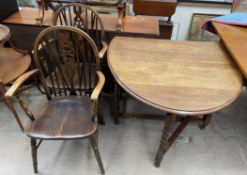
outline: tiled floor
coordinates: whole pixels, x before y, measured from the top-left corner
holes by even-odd
[[[153,165],[154,158],[159,142],[163,126],[161,122],[157,121],[147,121],[131,119],[121,119],[120,125],[114,125],[110,115],[110,97],[104,97],[105,102],[104,111],[106,122],[106,126],[99,126],[99,142],[101,154],[107,175],[136,175],[140,174],[145,175],[216,175],[247,175],[247,93],[243,92],[237,101],[227,108],[215,114],[211,123],[206,130],[200,130],[197,124],[191,123],[182,134],[165,156],[160,168],[155,168]],[[44,175],[77,175],[81,174],[90,175],[99,175],[100,172],[89,142],[86,138],[85,140],[67,141],[49,141],[43,142],[38,152],[39,174]],[[21,132],[11,114],[2,102],[0,103],[0,175],[29,175],[33,174],[30,145],[29,144],[29,138]],[[33,90],[28,94],[24,95],[31,105],[31,110],[36,111],[45,98],[39,94],[37,90]],[[128,111],[135,111],[155,113],[161,113],[142,104],[130,98],[127,108]]]

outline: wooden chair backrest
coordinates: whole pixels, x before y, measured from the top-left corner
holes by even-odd
[[[68,26],[54,26],[46,29],[39,34],[35,42],[34,49],[34,58],[36,67],[40,69],[43,77],[46,77],[46,80],[49,80],[52,93],[54,96],[81,95],[90,95],[95,86],[97,82],[96,75],[96,71],[99,70],[99,63],[98,50],[94,42],[88,34],[77,28]],[[46,87],[48,82],[46,81]]]
[[[65,5],[64,5],[58,9],[55,13],[53,17],[53,25],[66,25],[75,27],[79,28],[84,31],[93,39],[99,50],[102,48],[102,41],[105,41],[105,37],[104,28],[102,21],[99,15],[89,6],[79,3],[70,3]]]

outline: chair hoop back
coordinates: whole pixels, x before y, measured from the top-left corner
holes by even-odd
[[[96,84],[96,71],[99,70],[99,61],[98,50],[94,42],[87,33],[77,28],[68,26],[54,26],[46,29],[41,32],[36,39],[34,46],[34,59],[36,67],[40,69],[42,76],[46,78],[46,85],[51,88],[52,94],[61,96],[64,95],[90,95]],[[79,94],[75,92],[79,90]]]
[[[53,25],[64,25],[76,27],[81,29],[87,33],[95,42],[99,50],[100,48],[101,50],[101,42],[106,40],[105,39],[104,28],[103,23],[100,17],[96,11],[89,6],[79,3],[71,3],[64,5],[58,9],[55,13],[53,17]]]

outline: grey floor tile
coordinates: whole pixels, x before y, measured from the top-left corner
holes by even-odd
[[[110,113],[111,97],[104,97],[104,114],[106,122],[106,126],[99,126],[99,147],[107,175],[134,175],[138,174],[151,175],[182,175],[246,175],[247,169],[247,119],[246,115],[247,111],[247,94],[244,90],[240,97],[231,105],[225,109],[215,114],[211,123],[205,130],[200,130],[197,123],[191,123],[184,131],[165,156],[160,168],[155,168],[153,164],[155,153],[158,147],[161,134],[163,127],[163,123],[159,121],[149,121],[130,119],[121,119],[119,125],[114,125]],[[49,141],[43,142],[38,152],[39,174],[44,175],[66,175],[70,174],[77,175],[81,174],[94,175],[100,174],[98,166],[88,140],[65,141]],[[29,175],[33,174],[31,155],[30,141],[28,137],[23,134],[11,114],[2,102],[0,103],[0,175]],[[141,112],[165,115],[165,113],[149,107],[133,99],[128,99],[126,110],[132,112]],[[26,99],[31,105],[31,109],[35,112],[39,110],[39,107],[45,99],[37,90],[33,89],[23,95],[23,99]],[[16,105],[18,113],[20,113],[22,120],[26,120],[25,114],[21,112],[20,108]]]

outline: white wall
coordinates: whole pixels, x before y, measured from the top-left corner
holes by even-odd
[[[173,15],[172,20],[174,23],[175,24],[174,29],[174,35],[176,35],[172,38],[179,40],[185,40],[187,39],[190,27],[192,15],[194,13],[216,14],[226,14],[230,12],[230,6],[228,5],[218,5],[212,4],[202,7],[202,4],[187,4],[183,3],[179,4],[178,4],[175,15]]]

